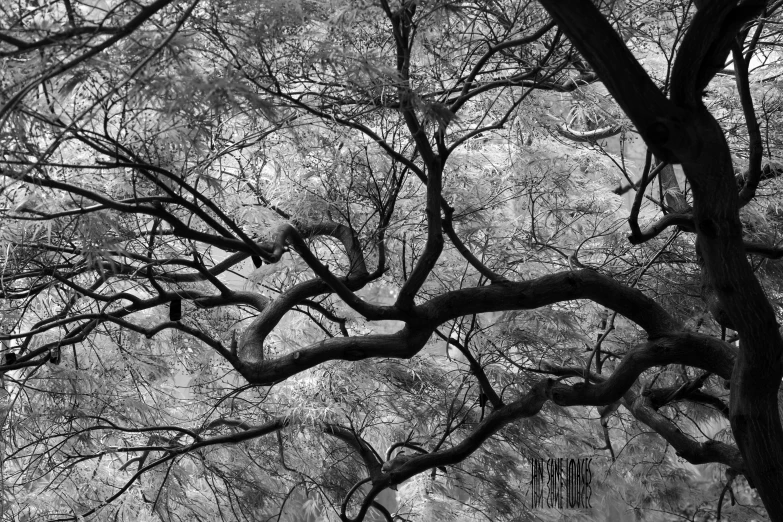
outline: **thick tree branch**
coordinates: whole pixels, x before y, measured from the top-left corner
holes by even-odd
[[[671,78],[671,100],[680,107],[692,109],[702,106],[702,93],[712,78],[724,68],[728,54],[739,30],[744,24],[760,15],[767,2],[758,0],[747,0],[738,5],[734,0],[715,0],[708,2],[704,2],[694,16],[684,37],[673,66]]]
[[[703,369],[723,377],[730,376],[736,359],[736,353],[729,344],[704,335],[696,334],[681,334],[661,338],[633,347],[622,360],[610,377],[596,384],[578,383],[573,385],[555,384],[551,387],[550,395],[553,401],[561,406],[585,405],[602,406],[621,400],[623,396],[631,387],[642,372],[654,366],[662,366],[676,360],[676,364],[682,364]]]
[[[628,234],[628,241],[634,245],[640,244],[650,240],[656,237],[670,227],[675,226],[687,232],[695,232],[695,228],[692,214],[687,214],[671,213],[666,215],[642,231],[641,228],[637,234]]]
[[[675,353],[685,358],[682,363],[700,367],[706,364],[712,366],[704,369],[720,375],[727,375],[727,367],[723,366],[731,356],[723,344],[715,344],[709,337],[685,333],[682,325],[651,299],[639,291],[625,286],[590,269],[555,274],[528,281],[457,290],[440,295],[414,308],[412,317],[406,327],[394,334],[328,339],[273,360],[253,359],[244,358],[240,371],[250,382],[258,384],[271,384],[329,360],[356,360],[377,357],[410,358],[423,347],[438,325],[462,316],[495,311],[533,309],[559,302],[577,299],[590,299],[623,315],[645,329],[653,344],[660,340],[663,351]],[[691,354],[709,354],[709,364],[680,352],[688,345]],[[256,342],[254,336],[264,334],[259,324],[259,330],[250,334],[246,331],[246,342]],[[647,356],[638,355],[630,358],[626,364],[639,365],[638,357],[645,361]]]
[[[729,417],[729,409],[727,404],[715,396],[699,390],[687,390],[683,391],[681,385],[680,387],[658,388],[651,390],[646,390],[644,395],[649,398],[651,407],[656,410],[673,402],[680,401],[686,401],[704,404],[713,408],[722,414],[727,418]]]
[[[624,394],[623,404],[637,419],[651,427],[676,449],[678,455],[694,464],[700,464],[712,462],[721,463],[745,473],[746,467],[738,449],[721,442],[712,440],[701,443],[687,436],[675,425],[654,409],[647,398],[636,394],[632,390]]]
[[[676,145],[675,150],[686,145],[686,139],[681,130],[681,117],[675,116],[675,109],[649,77],[646,72],[627,48],[623,41],[592,1],[586,0],[540,0],[543,5],[581,54],[590,64],[616,100],[633,122],[640,134],[656,156],[667,163],[676,163],[676,155],[670,147]]]
[[[722,353],[714,368],[724,375],[730,373],[733,366],[731,348],[725,343],[716,344],[714,339],[701,335],[701,343],[691,344],[687,338],[676,339],[674,343],[665,342],[661,344],[649,343],[638,348],[624,368],[617,371],[597,385],[578,383],[572,386],[545,379],[535,384],[530,391],[515,401],[493,411],[458,443],[447,449],[402,459],[384,472],[383,479],[374,481],[372,489],[368,492],[359,515],[353,520],[361,520],[373,499],[384,489],[402,482],[431,468],[452,465],[462,461],[479,448],[490,436],[514,421],[537,414],[548,399],[560,405],[597,405],[612,404],[618,399],[622,400],[635,416],[661,434],[678,452],[682,457],[694,463],[719,462],[740,470],[745,469],[741,456],[736,448],[714,441],[700,443],[686,436],[669,421],[649,407],[644,397],[637,402],[637,395],[629,389],[640,373],[646,369],[648,364],[670,364],[665,361],[683,357],[704,364],[704,357],[711,358],[713,348]],[[708,351],[696,354],[690,352],[692,347],[698,350],[702,347]],[[583,373],[584,369],[574,369],[575,374]]]

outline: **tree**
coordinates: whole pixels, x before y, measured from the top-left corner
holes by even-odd
[[[2,78],[3,216],[4,466],[4,517],[33,519],[294,519],[293,504],[315,517],[357,520],[514,518],[530,494],[526,459],[564,451],[591,456],[616,478],[595,486],[596,499],[622,498],[641,515],[653,520],[662,512],[703,520],[721,516],[725,495],[741,500],[733,516],[783,520],[783,436],[778,405],[783,347],[775,308],[780,292],[776,144],[777,2],[595,3],[584,0],[525,2],[175,2],[64,2],[4,7],[0,44],[6,72]],[[647,146],[637,166],[606,139],[639,135]],[[677,458],[718,473],[701,492]],[[624,473],[643,469],[642,483],[623,491]],[[732,429],[705,434],[707,423],[726,417]],[[650,463],[632,452],[639,444],[656,457]],[[621,195],[631,192],[634,201],[624,208]]]

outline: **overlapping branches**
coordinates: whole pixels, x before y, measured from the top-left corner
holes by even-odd
[[[694,34],[710,36],[702,46],[689,37],[682,49],[699,66],[688,72],[679,65],[672,80],[673,102],[661,93],[599,10],[588,1],[542,2],[554,19],[535,7],[517,23],[490,9],[462,18],[441,13],[459,58],[456,68],[440,55],[444,45],[419,33],[435,14],[413,3],[387,4],[359,13],[362,39],[386,32],[377,63],[348,53],[309,52],[307,39],[287,37],[306,28],[315,40],[344,39],[345,49],[356,43],[344,27],[324,25],[317,10],[262,30],[215,12],[188,22],[198,44],[219,66],[203,61],[198,64],[215,85],[207,112],[216,122],[204,132],[188,110],[204,108],[173,89],[171,84],[204,81],[194,71],[176,68],[185,51],[153,63],[178,71],[160,90],[120,77],[106,91],[97,90],[75,114],[95,116],[74,121],[33,108],[32,92],[79,64],[103,53],[169,4],[157,1],[121,26],[73,27],[31,42],[0,36],[14,55],[100,35],[112,36],[19,89],[0,113],[26,119],[34,139],[18,138],[3,166],[9,205],[3,217],[9,226],[0,295],[20,317],[3,322],[4,370],[18,390],[64,347],[72,347],[75,369],[77,348],[105,337],[126,351],[118,332],[130,332],[180,348],[174,332],[217,353],[217,364],[208,356],[202,367],[225,365],[234,372],[197,381],[191,388],[213,400],[210,411],[232,412],[238,402],[212,392],[210,387],[239,378],[267,394],[301,393],[293,386],[326,371],[331,395],[335,362],[407,360],[423,355],[435,335],[460,351],[466,362],[463,381],[478,380],[481,419],[456,418],[454,402],[470,402],[462,387],[449,408],[441,435],[431,444],[397,443],[417,450],[416,455],[384,462],[369,439],[323,414],[268,415],[264,424],[226,415],[195,428],[179,428],[168,423],[126,424],[108,415],[85,428],[56,434],[73,443],[87,432],[159,433],[146,444],[79,455],[92,460],[112,452],[135,453],[138,470],[112,494],[81,514],[95,514],[155,468],[206,447],[248,442],[294,424],[314,426],[355,453],[363,467],[343,497],[341,519],[360,521],[372,507],[392,516],[376,499],[381,492],[429,470],[460,464],[518,420],[538,415],[549,401],[562,407],[609,406],[601,422],[620,404],[693,463],[717,462],[743,474],[751,471],[739,450],[727,443],[692,439],[659,410],[682,400],[706,404],[726,413],[725,403],[693,383],[646,389],[639,382],[655,368],[683,364],[733,381],[741,354],[730,344],[690,328],[661,304],[608,270],[543,270],[514,280],[500,255],[486,258],[463,233],[476,209],[455,197],[461,148],[480,135],[505,129],[535,91],[571,91],[601,79],[663,163],[645,169],[631,216],[632,244],[651,240],[671,225],[697,232],[707,240],[709,267],[726,246],[714,239],[724,224],[697,203],[691,213],[679,208],[645,231],[637,223],[645,188],[659,172],[684,159],[696,139],[679,104],[693,105],[694,85],[701,91],[728,50],[726,36],[737,24],[725,2],[694,17]],[[575,301],[602,306],[627,319],[629,332],[643,331],[647,341],[629,340],[617,363],[601,375],[540,361],[536,372],[548,374],[509,400],[491,358],[460,334],[459,320],[492,314],[565,307]],[[276,341],[294,310],[304,310],[318,328],[319,339]],[[608,138],[620,128],[615,125],[588,132],[560,129],[572,140]],[[762,173],[756,148],[742,197],[750,197]],[[545,256],[511,234],[498,242],[545,261]],[[573,222],[598,210],[581,200],[566,210]],[[514,188],[507,200],[547,197],[544,190]],[[236,313],[215,327],[198,310]],[[732,26],[719,34],[707,31],[705,19]],[[262,396],[259,411],[284,411]],[[574,261],[585,240],[580,237],[568,249]],[[746,252],[780,256],[757,245],[747,245]],[[743,24],[759,12],[755,4],[738,18]],[[475,219],[486,238],[497,228]],[[347,505],[361,497],[357,514],[349,517]],[[746,62],[737,77],[747,91]],[[275,271],[299,262],[282,278]],[[747,322],[753,320],[734,308],[731,313]],[[289,181],[285,197],[274,190]],[[241,267],[250,258],[256,272]],[[362,416],[350,409],[349,423]],[[452,35],[467,30],[464,42]],[[151,453],[163,455],[147,464]]]

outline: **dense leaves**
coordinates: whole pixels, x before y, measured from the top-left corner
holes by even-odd
[[[562,520],[778,520],[782,502],[771,494],[783,475],[777,453],[779,365],[780,243],[779,2],[736,7],[717,0],[699,10],[688,2],[453,2],[100,1],[16,2],[0,7],[1,172],[0,273],[2,364],[2,519],[15,520]],[[534,462],[558,457],[591,462],[590,507],[535,506]],[[760,435],[745,429],[759,420],[768,428]]]

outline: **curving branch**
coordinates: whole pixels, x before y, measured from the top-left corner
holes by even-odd
[[[668,163],[675,163],[676,156],[665,146],[683,140],[678,119],[667,117],[672,111],[673,107],[625,45],[623,40],[593,3],[588,0],[540,0],[542,4],[586,60],[632,121],[645,141],[657,157]],[[619,76],[616,71],[623,71]]]
[[[745,59],[740,43],[736,41],[732,43],[732,54],[734,61],[735,79],[748,133],[749,143],[749,161],[748,172],[744,184],[738,196],[742,205],[749,203],[755,195],[762,173],[763,147],[760,127],[756,115],[750,90],[748,70],[749,60]]]
[[[507,281],[505,277],[496,273],[490,269],[475,256],[465,245],[456,233],[453,227],[453,214],[455,209],[447,204],[443,201],[444,210],[443,229],[449,239],[458,251],[468,262],[474,269],[493,283],[501,283]]]
[[[678,429],[674,424],[654,409],[647,397],[637,395],[632,391],[628,391],[623,397],[623,404],[637,419],[651,427],[677,450],[677,455],[687,460],[693,464],[701,464],[711,462],[717,462],[744,473],[746,469],[742,456],[737,448],[718,441],[711,440],[701,443],[691,438]]]
[[[762,14],[767,1],[754,0],[743,2],[739,5],[731,0],[716,0],[709,2],[703,2],[694,16],[684,37],[672,69],[671,82],[671,98],[674,103],[683,107],[696,108],[702,105],[702,93],[712,78],[723,69],[736,36],[742,26]]]
[[[349,306],[369,319],[373,320],[390,319],[400,319],[400,312],[390,307],[373,305],[358,297],[346,284],[345,278],[339,278],[332,273],[329,268],[322,264],[312,252],[306,244],[303,237],[293,225],[285,224],[278,229],[277,238],[269,257],[273,263],[279,260],[286,244],[290,244],[313,271]],[[364,266],[363,261],[354,260],[360,266],[352,265],[359,272]],[[353,250],[348,252],[350,257],[354,254]],[[363,271],[366,279],[366,267]],[[361,275],[357,278],[361,279]]]
[[[446,336],[436,329],[435,332],[439,337],[458,349],[468,361],[471,371],[478,381],[482,391],[486,398],[491,403],[494,408],[500,408],[503,404],[502,400],[492,386],[485,372],[481,365],[472,354],[468,348],[457,340]]]
[[[287,312],[308,299],[332,290],[350,306],[369,319],[397,319],[403,317],[402,312],[391,307],[372,305],[359,297],[353,292],[383,274],[382,260],[379,261],[379,269],[371,274],[367,273],[362,254],[354,235],[348,228],[334,228],[330,225],[323,230],[339,231],[339,237],[348,244],[347,249],[352,271],[347,276],[339,278],[320,262],[307,246],[298,231],[291,225],[283,225],[279,230],[277,241],[271,257],[273,261],[279,260],[285,244],[290,242],[299,255],[319,277],[296,285],[268,304],[245,330],[238,344],[238,356],[251,368],[264,361],[264,343],[266,338]],[[315,232],[319,227],[312,227],[310,231]]]
[[[585,405],[602,406],[619,401],[635,382],[641,373],[652,367],[670,364],[681,364],[702,369],[725,378],[730,378],[737,354],[731,345],[708,336],[700,334],[687,333],[658,338],[632,348],[622,360],[611,376],[596,384],[578,383],[573,385],[555,384],[551,386],[550,397],[557,404],[563,406]]]
[[[728,405],[719,398],[715,396],[700,390],[693,390],[683,389],[683,385],[678,387],[660,388],[645,391],[644,396],[649,397],[650,405],[655,411],[673,402],[684,401],[695,402],[709,406],[721,413],[724,417],[728,419],[729,413]]]
[[[313,296],[334,290],[346,301],[353,304],[370,316],[379,308],[365,303],[352,292],[383,273],[382,258],[376,273],[368,273],[360,245],[353,230],[348,227],[334,222],[326,222],[303,224],[304,236],[290,225],[282,225],[276,243],[266,245],[272,262],[279,260],[287,244],[293,244],[300,254],[321,277],[313,282],[295,287],[279,299],[273,302],[259,293],[230,290],[217,279],[218,275],[249,256],[248,252],[238,253],[207,270],[200,255],[194,253],[194,260],[180,259],[158,260],[124,250],[106,253],[117,255],[147,263],[147,276],[159,294],[156,298],[143,300],[136,294],[125,292],[107,296],[96,291],[107,281],[102,276],[92,288],[84,288],[54,271],[49,275],[75,292],[72,302],[80,294],[109,304],[124,299],[131,302],[121,310],[104,314],[84,315],[66,318],[67,309],[61,314],[37,324],[32,330],[11,336],[15,338],[26,337],[28,341],[36,334],[69,323],[87,320],[96,322],[111,321],[151,337],[164,328],[175,328],[185,331],[183,326],[172,323],[164,323],[154,328],[142,329],[119,318],[127,314],[167,303],[174,299],[192,300],[197,307],[208,308],[230,305],[249,305],[262,312],[256,322],[247,330],[240,347],[240,355],[253,351],[248,340],[264,337],[277,323],[284,313]],[[348,258],[349,270],[346,278],[337,278],[314,256],[304,242],[303,237],[330,236],[341,242]],[[208,280],[220,290],[218,296],[189,290],[166,291],[157,284],[156,280],[176,283]],[[110,277],[123,276],[135,277],[139,272],[139,265],[107,260],[98,263]],[[176,273],[150,270],[155,265],[178,265],[196,268],[196,273]],[[77,255],[84,254],[78,249],[39,245],[34,246]],[[231,361],[236,361],[222,346],[210,340],[208,344],[212,345]],[[48,287],[48,283],[38,286],[38,292]],[[39,349],[27,357],[37,357]],[[30,296],[30,289],[19,290]],[[149,240],[155,237],[154,228]],[[47,268],[41,274],[48,274]],[[26,363],[27,359],[18,362]]]
[[[651,367],[670,364],[695,364],[719,375],[731,375],[736,354],[731,345],[707,336],[696,334],[683,334],[669,338],[660,338],[636,347],[625,357],[615,372],[606,379],[596,375],[597,384],[578,383],[570,385],[543,378],[520,398],[493,411],[458,443],[447,449],[425,454],[415,455],[387,463],[382,480],[375,480],[363,503],[359,515],[353,520],[361,520],[377,494],[418,474],[436,467],[452,465],[462,461],[475,451],[491,436],[514,421],[537,414],[548,400],[562,406],[590,405],[599,406],[614,404],[619,400],[640,420],[659,432],[678,452],[684,458],[694,463],[719,462],[739,470],[746,469],[737,448],[715,441],[700,443],[686,436],[674,425],[650,406],[646,397],[637,400],[637,394],[630,389],[640,374]],[[559,369],[560,371],[580,376],[585,374],[584,368]],[[552,366],[549,370],[559,371]]]
[[[693,222],[693,217],[692,213],[683,214],[675,213],[671,213],[664,216],[656,222],[643,230],[639,229],[639,233],[632,233],[627,236],[629,242],[634,245],[640,244],[650,240],[656,237],[670,227],[675,226],[684,231],[691,232],[695,232],[695,226]]]
[[[774,179],[783,175],[783,165],[774,161],[768,161],[763,163],[758,174],[757,184],[768,179]],[[752,171],[749,167],[742,172],[734,176],[740,193],[750,181]]]
[[[381,461],[377,453],[372,446],[357,434],[354,429],[350,429],[336,424],[326,423],[323,428],[323,432],[343,441],[355,450],[361,457],[370,476],[371,480],[375,480],[381,476]]]
[[[685,333],[683,326],[654,301],[640,292],[592,270],[586,269],[558,273],[523,282],[511,282],[501,285],[462,289],[444,293],[414,308],[406,326],[394,334],[327,339],[272,360],[254,359],[243,359],[238,369],[249,382],[268,385],[330,360],[359,360],[377,357],[408,358],[418,353],[440,324],[462,316],[496,311],[532,309],[555,303],[578,299],[588,299],[616,311],[643,328],[652,342],[659,338],[675,339],[687,335],[690,343],[711,345],[708,337]],[[262,343],[270,328],[260,322],[252,332],[245,331],[245,343]],[[712,368],[704,368],[722,375],[727,373],[724,366],[718,371]],[[303,294],[314,283],[299,286]],[[683,344],[665,345],[667,350],[676,349]],[[692,360],[693,365],[701,367],[702,361]],[[709,352],[713,362],[717,360],[715,353]]]
[[[470,99],[469,92],[476,82],[476,78],[483,72],[483,69],[492,56],[505,49],[517,47],[537,41],[554,27],[555,23],[549,22],[543,26],[531,35],[509,40],[494,46],[490,45],[489,48],[476,63],[464,81],[459,97],[449,106],[450,110],[455,113]]]
[[[593,130],[583,131],[572,129],[563,124],[559,124],[555,127],[559,134],[570,140],[578,142],[587,142],[591,143],[617,135],[622,129],[622,125],[611,125]]]

